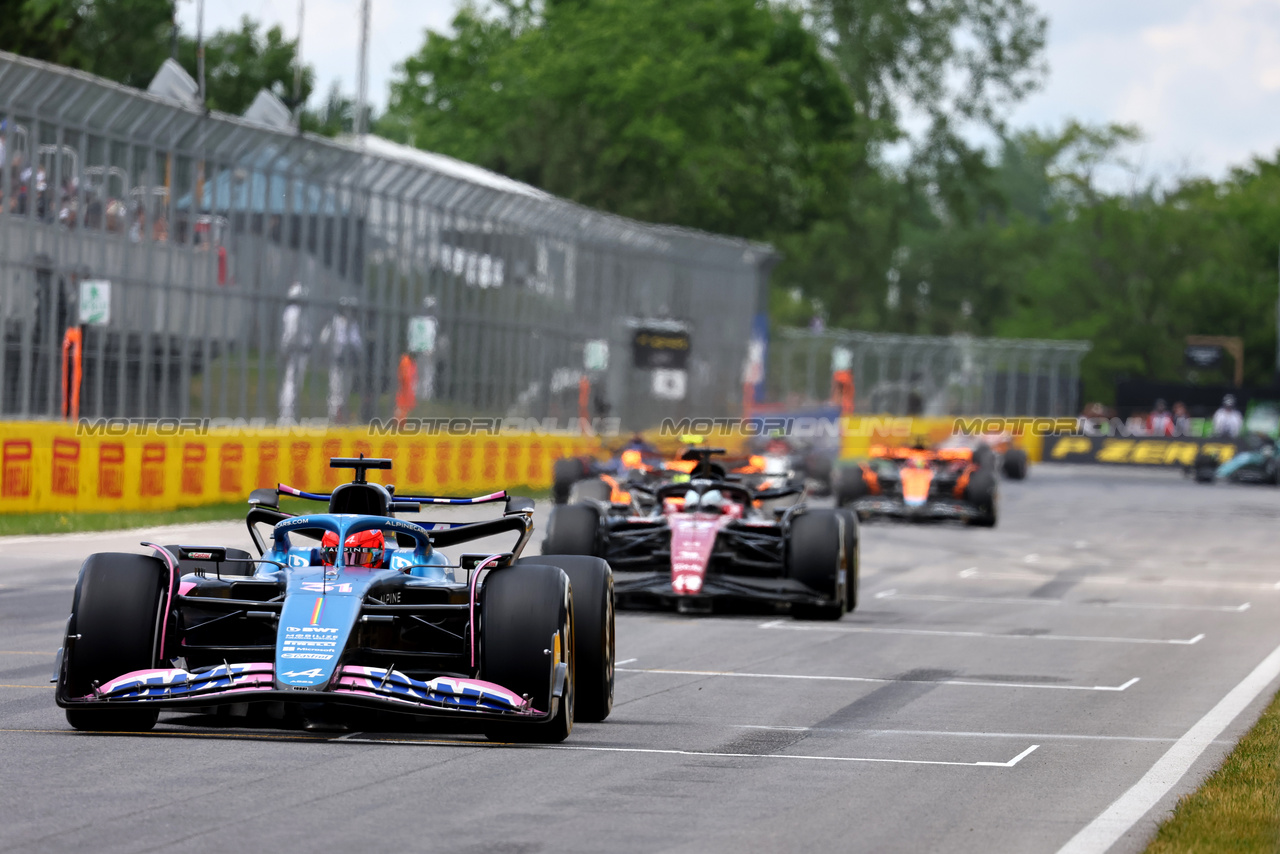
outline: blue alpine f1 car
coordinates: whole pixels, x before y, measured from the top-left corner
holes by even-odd
[[[199,711],[230,704],[251,704],[279,720],[340,726],[362,710],[405,713],[418,725],[442,718],[468,722],[494,740],[559,742],[568,736],[575,721],[602,721],[611,711],[614,680],[614,613],[612,572],[605,560],[578,556],[520,557],[533,529],[533,501],[498,493],[471,499],[396,496],[393,487],[367,482],[368,469],[391,469],[390,460],[334,458],[331,467],[355,469],[355,479],[324,496],[284,486],[253,491],[246,523],[260,556],[224,546],[145,544],[152,554],[94,553],[82,565],[56,671],[56,701],[73,727],[83,730],[143,731],[155,726],[160,710]],[[395,517],[427,505],[505,502],[502,517],[474,523],[420,523]],[[446,556],[439,550],[507,533],[516,539],[510,550]],[[278,508],[280,493],[327,502],[327,513],[295,516]],[[270,524],[269,541],[259,530]]]

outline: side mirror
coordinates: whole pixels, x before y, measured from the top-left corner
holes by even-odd
[[[535,501],[531,498],[519,496],[511,496],[507,498],[504,514],[509,514],[535,510]]]
[[[277,490],[269,488],[259,488],[252,491],[248,500],[249,504],[255,506],[263,506],[273,508],[278,508],[279,504],[279,496]]]

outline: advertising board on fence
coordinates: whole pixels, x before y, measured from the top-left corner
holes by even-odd
[[[1191,466],[1198,455],[1205,454],[1223,462],[1234,456],[1238,449],[1237,443],[1228,440],[1187,437],[1124,437],[1066,435],[1045,437],[1043,459],[1048,462],[1151,466]]]
[[[358,427],[317,431],[281,429],[195,431],[162,436],[156,431],[133,430],[117,436],[101,432],[88,435],[74,424],[27,422],[0,423],[0,513],[160,510],[245,500],[252,489],[285,483],[303,490],[327,492],[343,481],[344,472],[328,468],[329,457],[366,455],[393,459],[392,471],[371,473],[371,479],[397,484],[399,491],[457,494],[518,486],[549,487],[553,462],[560,457],[596,453],[601,445],[597,437],[549,435],[403,436]]]

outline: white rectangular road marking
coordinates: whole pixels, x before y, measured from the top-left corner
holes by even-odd
[[[1178,783],[1204,751],[1280,674],[1280,647],[1276,647],[1261,663],[1195,724],[1152,766],[1142,778],[1062,847],[1057,854],[1102,854],[1108,850],[1152,809],[1166,793]]]
[[[1151,578],[1101,575],[1085,575],[1063,579],[1075,583],[1081,583],[1115,585],[1137,585],[1210,589],[1220,588],[1280,591],[1280,582],[1215,581],[1198,579]],[[1042,583],[1049,583],[1059,579],[1053,576],[1031,572],[1007,571],[987,571],[970,568],[958,572],[959,578],[970,579],[1024,580]]]
[[[573,745],[531,744],[508,745],[479,742],[446,742],[405,739],[344,738],[331,740],[349,743],[427,746],[465,746],[479,748],[505,747],[523,749],[648,754],[711,758],[725,758],[795,760],[825,762],[868,763],[971,767],[1012,768],[1037,749],[1041,745],[1033,744],[1011,759],[1003,762],[984,761],[970,762],[906,759],[785,754],[761,754],[650,748],[639,748]]]
[[[636,669],[618,667],[617,672],[647,674],[792,680],[875,683],[909,683],[954,686],[1059,690],[1122,692],[1138,682],[1140,677],[1134,677],[1120,686],[1089,686],[1037,683],[1021,683],[954,679],[930,680],[843,676],[754,673],[750,672],[665,669],[656,668]]]
[[[886,627],[858,626],[835,624],[827,625],[801,624],[782,619],[762,623],[759,628],[798,631],[811,631],[845,633],[871,633],[974,638],[992,638],[1022,640],[1046,640],[1169,645],[1194,645],[1206,636],[1202,633],[1188,639],[1161,639],[1043,634],[1025,634],[993,633],[970,631],[932,630]]]
[[[1121,609],[1160,610],[1180,610],[1236,613],[1248,610],[1251,606],[1250,602],[1232,606],[1188,605],[1160,603],[1118,602],[1080,602],[1057,599],[1045,599],[1029,597],[980,597],[901,593],[894,589],[877,592],[874,598],[965,603],[1012,605],[1091,607],[1105,607]]]
[[[1165,737],[1045,733],[1024,733],[885,729],[861,729],[855,728],[755,725],[737,724],[732,728],[808,732],[823,732],[858,735],[872,735],[967,738],[982,739],[998,739],[1082,741],[1151,743],[1174,743],[1177,738]],[[1227,744],[1225,740],[1217,740],[1217,744]]]

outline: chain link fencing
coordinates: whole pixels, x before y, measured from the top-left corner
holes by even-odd
[[[769,246],[597,213],[465,163],[372,137],[334,141],[204,110],[61,68],[0,52],[0,417],[13,418],[81,417],[310,419],[351,422],[407,416],[494,415],[577,418],[583,398],[584,350],[595,352],[587,410],[639,428],[667,418],[738,412],[749,333],[776,257]],[[687,334],[679,371],[654,371],[632,359],[637,331],[654,326]]]
[[[1090,349],[1089,342],[982,338],[965,336],[933,337],[832,330],[820,332],[784,328],[775,334],[770,346],[766,387],[769,400],[793,408],[815,405],[839,397],[832,380],[837,371],[848,371],[853,379],[855,412],[862,414],[925,415],[1074,416],[1080,413],[1080,362]]]

